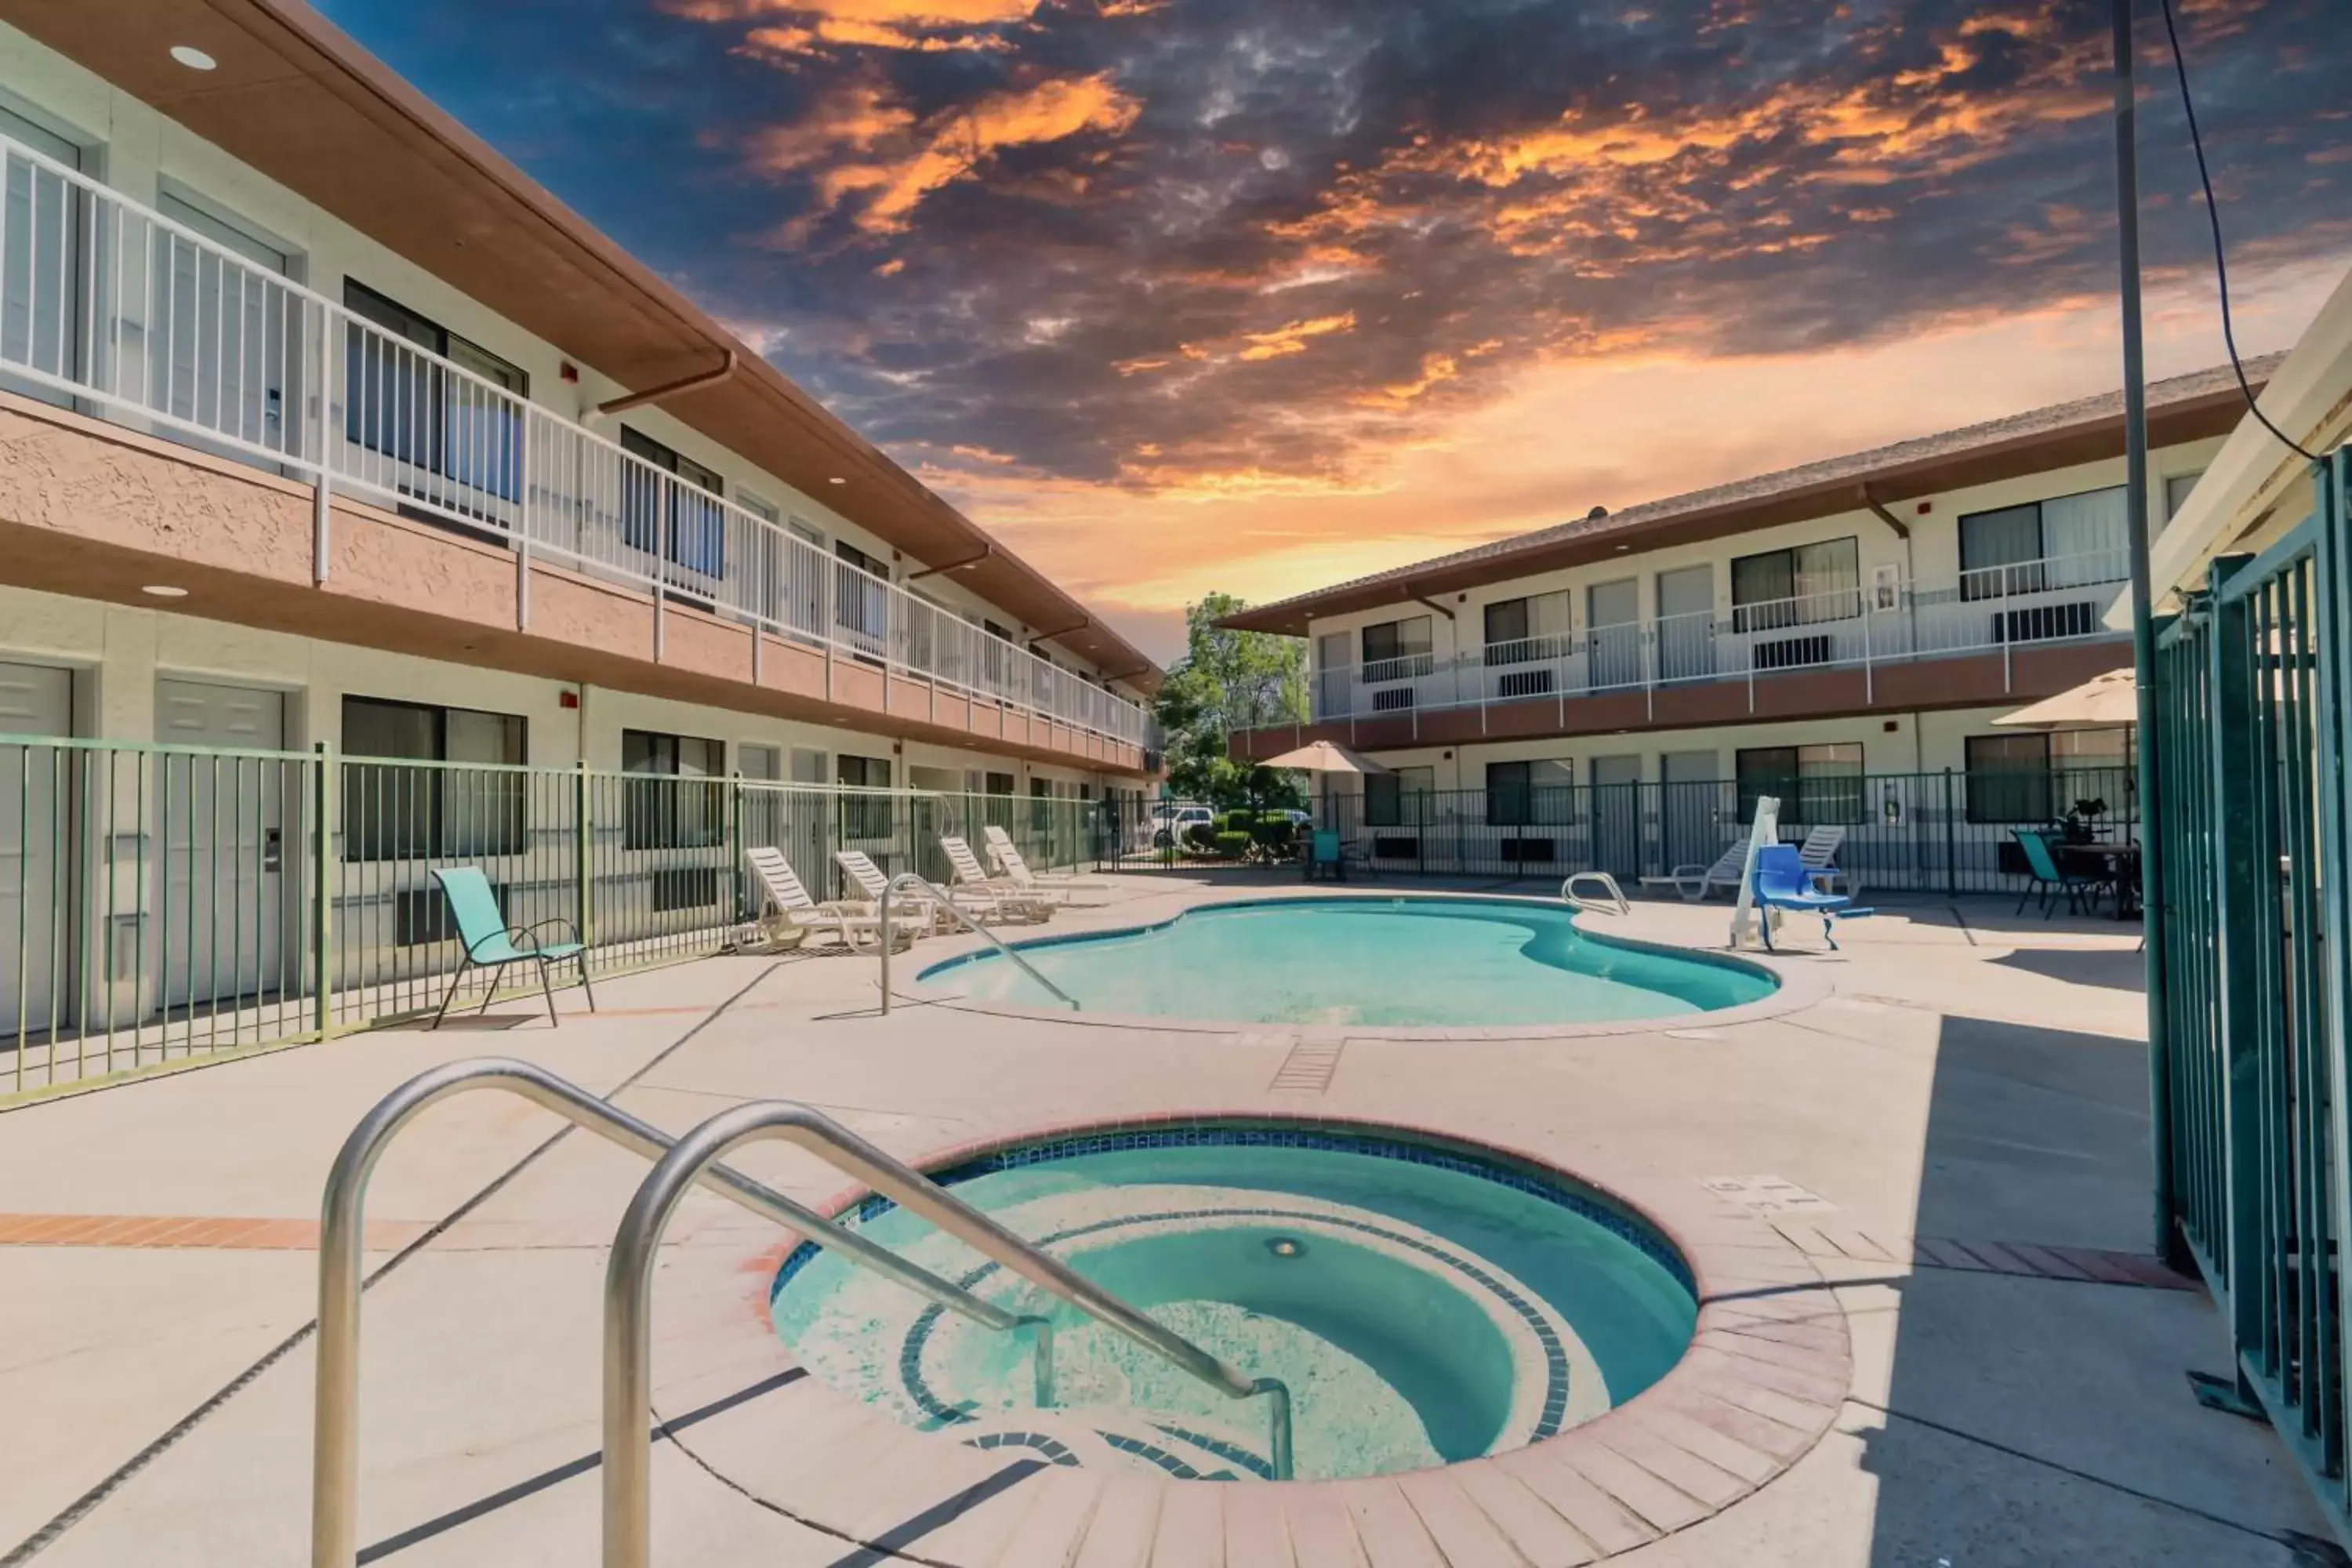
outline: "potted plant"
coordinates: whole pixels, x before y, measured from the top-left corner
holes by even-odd
[[[2098,821],[2108,810],[2107,803],[2101,797],[2078,798],[2065,816],[2063,822],[2063,839],[2071,844],[2088,844],[2095,839]]]

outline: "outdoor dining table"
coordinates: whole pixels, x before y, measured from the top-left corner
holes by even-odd
[[[2134,841],[2067,842],[2053,838],[2049,847],[2061,870],[2098,879],[2110,884],[2115,897],[2115,918],[2120,921],[2138,915],[2141,870],[2141,846]]]

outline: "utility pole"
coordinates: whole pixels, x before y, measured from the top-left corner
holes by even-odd
[[[2171,1178],[2172,1113],[2165,1016],[2166,976],[2166,907],[2161,827],[2166,805],[2158,790],[2160,745],[2148,520],[2149,508],[2136,136],[2136,93],[2132,0],[2112,0],[2116,143],[2130,592],[2137,699],[2137,758],[2151,1121],[2150,1141],[2156,1251],[2168,1261],[2183,1261]]]

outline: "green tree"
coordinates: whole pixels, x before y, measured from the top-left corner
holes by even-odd
[[[1158,699],[1157,712],[1164,734],[1170,788],[1176,796],[1205,800],[1223,809],[1244,805],[1280,806],[1302,804],[1305,795],[1297,775],[1237,763],[1227,753],[1230,735],[1254,728],[1303,722],[1307,714],[1307,659],[1304,641],[1270,633],[1228,629],[1216,624],[1246,607],[1244,601],[1227,594],[1212,594],[1186,610],[1187,651],[1171,669]]]

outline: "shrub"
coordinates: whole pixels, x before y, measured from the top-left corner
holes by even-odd
[[[1223,858],[1237,859],[1244,858],[1247,853],[1252,842],[1252,836],[1246,831],[1218,832],[1214,837],[1215,851]]]
[[[1253,836],[1257,843],[1277,857],[1289,851],[1296,838],[1296,826],[1288,817],[1270,816],[1258,820],[1253,830]]]

